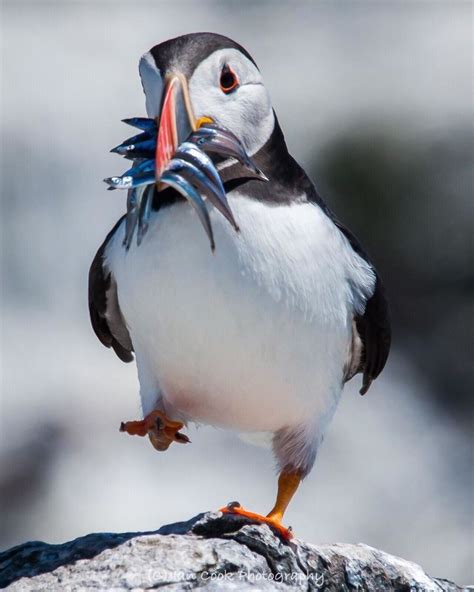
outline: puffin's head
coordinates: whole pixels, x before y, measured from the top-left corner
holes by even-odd
[[[274,116],[269,96],[255,62],[245,49],[227,37],[211,33],[196,33],[178,37],[155,46],[140,59],[139,69],[146,100],[146,108],[149,117],[157,119],[159,127],[158,142],[158,153],[162,155],[159,169],[163,168],[178,146],[183,141],[204,122],[212,121],[234,133],[242,143],[248,154],[253,155],[267,142],[274,128]]]

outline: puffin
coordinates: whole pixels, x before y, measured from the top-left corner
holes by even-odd
[[[183,430],[192,422],[270,438],[278,474],[276,501],[268,514],[253,512],[232,501],[220,510],[268,524],[286,539],[293,535],[283,524],[284,513],[301,482],[311,470],[346,383],[356,375],[362,374],[362,396],[384,368],[389,353],[391,334],[388,304],[381,278],[358,240],[337,218],[322,199],[307,174],[289,152],[259,68],[246,49],[227,37],[212,33],[192,33],[162,42],[140,57],[139,68],[148,117],[125,120],[143,131],[114,151],[123,154],[131,148],[132,168],[130,174],[107,181],[128,188],[127,213],[116,223],[97,252],[89,271],[89,305],[91,324],[99,340],[125,362],[136,361],[143,418],[121,423],[120,430],[131,435],[147,436],[156,450],[165,452],[172,443],[187,444],[190,439]]]

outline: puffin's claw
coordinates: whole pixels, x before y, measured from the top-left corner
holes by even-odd
[[[229,502],[226,506],[227,510],[231,511],[242,506],[241,505],[238,501],[232,501],[234,502]]]

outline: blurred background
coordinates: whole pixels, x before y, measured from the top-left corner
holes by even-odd
[[[299,536],[313,542],[363,542],[419,563],[433,576],[455,579],[460,585],[472,581],[472,341],[468,341],[473,317],[472,232],[472,7],[470,2],[246,2],[240,1],[29,2],[2,1],[1,160],[2,250],[0,547],[4,548],[34,538],[56,543],[94,531],[148,530],[236,500],[258,511],[268,510],[274,497],[274,468],[269,451],[242,442],[236,435],[211,428],[190,429],[192,445],[158,455],[146,440],[128,438],[118,432],[120,422],[140,414],[135,365],[124,365],[97,341],[89,324],[86,294],[88,267],[100,243],[125,208],[123,194],[107,192],[101,179],[123,171],[123,162],[107,151],[129,134],[121,118],[146,114],[137,69],[138,58],[154,44],[183,33],[208,30],[228,35],[245,45],[260,66],[292,153],[305,166],[331,208],[362,240],[384,278],[393,309],[394,345],[387,369],[364,399],[357,394],[360,376],[349,384],[313,471],[299,492],[286,517]]]

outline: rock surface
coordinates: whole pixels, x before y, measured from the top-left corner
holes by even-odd
[[[449,581],[429,577],[420,566],[362,544],[311,545],[295,539],[288,543],[281,540],[267,526],[252,524],[239,516],[205,513],[185,522],[165,526],[154,532],[117,534],[107,533],[91,534],[60,545],[32,542],[20,545],[0,554],[0,587],[13,591],[71,591],[104,590],[111,591],[160,589],[177,591],[204,588],[210,590],[265,590],[383,591],[451,591],[466,590]]]

